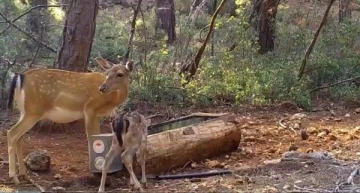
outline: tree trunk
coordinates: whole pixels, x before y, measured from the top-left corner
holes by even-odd
[[[339,22],[343,22],[347,18],[351,18],[351,9],[350,11],[349,7],[351,0],[339,0]]]
[[[163,30],[167,33],[168,38],[167,43],[168,45],[173,43],[176,39],[175,24],[176,20],[175,15],[174,0],[157,0],[156,3],[156,19],[157,17],[156,24],[156,29],[159,28]]]
[[[253,0],[253,8],[252,12],[250,16],[251,21],[254,17],[254,21],[251,23],[254,27],[258,34],[258,42],[260,46],[259,53],[260,54],[264,54],[270,51],[274,50],[275,28],[275,20],[277,12],[277,9],[280,2],[280,0]]]
[[[54,64],[54,67],[73,71],[83,72],[87,71],[87,68],[92,45],[96,27],[96,18],[98,10],[98,0],[88,0],[84,1],[80,0],[70,0],[66,2],[69,4],[66,7],[66,19],[61,40],[60,41],[60,47],[58,51],[57,57]]]
[[[240,129],[235,121],[236,117],[232,114],[227,114],[216,118],[182,127],[154,134],[148,136],[147,141],[146,172],[150,174],[158,174],[170,171],[178,167],[182,167],[190,161],[197,162],[216,156],[234,151],[238,148],[241,137],[241,133]],[[136,173],[140,173],[140,166],[136,164],[135,169]]]

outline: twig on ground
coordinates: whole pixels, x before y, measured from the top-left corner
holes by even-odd
[[[299,190],[302,190],[303,193],[305,191],[310,192],[333,192],[325,189],[320,189],[310,188],[300,187],[294,184],[293,186],[295,186],[293,187]]]
[[[28,180],[36,187],[42,192],[46,192],[44,188],[37,183],[32,179],[31,180],[30,176]]]
[[[155,117],[166,116],[166,114],[154,114],[156,115],[151,115],[145,118],[146,119],[151,119]]]
[[[289,127],[285,125],[284,125],[283,121],[285,120],[281,119],[279,120],[279,124],[282,128],[287,129],[289,129],[295,133],[296,135],[300,135],[299,134],[295,129],[290,126]]]
[[[353,179],[355,176],[360,174],[360,168],[358,167],[356,168],[352,171],[347,179],[345,184],[348,185],[354,185],[353,180]]]

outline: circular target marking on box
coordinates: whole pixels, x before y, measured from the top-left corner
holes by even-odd
[[[94,161],[94,165],[96,169],[101,170],[102,170],[104,162],[105,161],[103,157],[99,156],[100,157],[96,157]]]
[[[97,153],[102,153],[104,150],[105,149],[103,141],[99,140],[95,140],[93,143],[93,150]]]

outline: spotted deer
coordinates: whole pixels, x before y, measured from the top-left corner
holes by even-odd
[[[112,145],[108,153],[106,154],[105,159],[103,166],[100,186],[98,192],[105,192],[105,183],[108,170],[115,157],[121,155],[121,159],[128,171],[130,176],[130,185],[134,185],[134,189],[138,189],[142,192],[144,192],[133,170],[133,158],[137,151],[139,153],[138,162],[139,160],[142,172],[141,182],[145,185],[147,183],[145,171],[145,167],[147,143],[148,127],[151,123],[151,119],[145,119],[143,115],[139,114],[136,110],[125,114],[121,114],[113,120],[111,125],[113,132],[113,136]]]
[[[130,61],[125,64],[113,64],[102,58],[95,58],[95,61],[105,70],[105,74],[97,72],[75,72],[56,69],[49,69],[43,68],[35,69],[31,69],[23,73],[15,74],[11,81],[8,103],[8,107],[11,111],[14,99],[20,112],[20,117],[18,121],[7,133],[9,164],[9,178],[15,185],[20,183],[18,176],[27,179],[26,170],[23,158],[23,151],[21,145],[22,141],[22,136],[36,124],[39,120],[46,119],[58,123],[69,123],[84,118],[87,138],[92,135],[100,133],[100,118],[106,116],[127,99],[129,91],[129,78],[134,66],[134,62]],[[18,175],[16,173],[16,154],[19,165],[19,171]]]

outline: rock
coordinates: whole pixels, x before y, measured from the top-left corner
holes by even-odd
[[[318,137],[320,137],[320,138],[325,136],[327,134],[326,131],[324,131],[320,132],[317,136]]]
[[[192,162],[190,166],[192,168],[197,168],[198,166],[196,162]]]
[[[330,141],[331,140],[336,141],[337,139],[337,137],[335,135],[331,134],[329,136]]]
[[[330,110],[330,112],[331,116],[335,116],[336,114],[334,110]]]
[[[52,187],[52,191],[57,192],[65,192],[65,188],[60,186],[55,186],[57,187]]]
[[[49,154],[48,156],[48,152],[44,150],[36,150],[38,151],[34,151],[27,155],[27,156],[24,161],[25,161],[26,166],[31,170],[34,171],[41,171],[39,172],[49,171],[50,169],[51,160]]]
[[[343,121],[342,120],[342,118],[334,118],[334,121],[339,122]]]
[[[207,160],[205,163],[206,166],[210,168],[221,168],[222,166],[220,162],[216,160]]]
[[[225,164],[224,169],[230,169],[230,165],[226,165]]]
[[[306,129],[301,129],[300,131],[300,135],[302,140],[307,140],[309,138],[309,134],[308,136]]]
[[[308,116],[304,113],[297,113],[293,115],[290,117],[290,120],[299,120],[307,117]]]
[[[284,190],[290,190],[291,186],[287,184],[286,183],[283,187]]]
[[[314,152],[314,150],[310,148],[308,149],[304,152],[309,153]]]
[[[231,157],[229,155],[225,155],[225,158],[228,159]]]
[[[62,178],[63,177],[59,174],[55,174],[54,177],[57,181],[58,180]]]
[[[360,112],[360,108],[356,108],[355,111],[356,114],[359,114]]]
[[[291,144],[289,148],[289,151],[295,151],[299,148],[293,144]]]
[[[350,113],[346,113],[345,116],[347,118],[351,117],[350,116]]]

